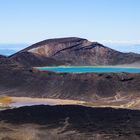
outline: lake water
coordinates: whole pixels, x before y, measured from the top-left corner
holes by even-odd
[[[140,73],[140,68],[120,68],[116,67],[118,68],[106,67],[41,67],[37,69],[40,69],[38,70],[45,71],[49,71],[63,73],[111,73],[109,72],[114,73],[124,72],[133,73]]]

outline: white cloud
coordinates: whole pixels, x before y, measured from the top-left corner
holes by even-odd
[[[98,42],[105,44],[117,44],[122,45],[120,44],[125,45],[136,45],[140,44],[140,40],[120,40],[122,41],[118,40],[99,40]]]

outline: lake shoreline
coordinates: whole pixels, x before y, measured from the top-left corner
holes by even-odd
[[[87,67],[89,66],[77,66],[79,67],[73,66],[68,67],[64,66],[66,67],[62,66],[63,67],[58,66],[60,67],[39,67],[35,68],[38,69],[40,71],[49,71],[59,73],[124,73],[122,72],[131,73],[140,73],[140,68],[128,67],[112,67],[104,66],[98,67],[100,66],[95,67],[91,66]]]
[[[71,66],[62,65],[60,66],[50,66],[36,67],[32,67],[34,68],[38,68],[36,69],[41,68],[45,68],[43,67],[50,68],[73,68],[74,67],[79,68],[83,67],[84,68],[89,68],[87,67],[92,68],[100,68],[98,67],[105,68],[140,68],[140,64],[136,65],[138,64],[135,65],[131,64],[133,65],[129,64],[128,65],[126,64],[122,65],[106,65],[102,66],[104,65],[90,66],[73,66],[75,65]]]

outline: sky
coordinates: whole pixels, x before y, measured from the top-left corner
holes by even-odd
[[[0,0],[0,44],[30,44],[35,43],[42,40],[50,38],[69,37],[77,37],[86,38],[92,41],[97,41],[106,45],[114,46],[118,45],[118,49],[120,49],[124,46],[128,45],[128,46],[132,45],[136,47],[140,50],[140,0]],[[124,48],[129,51],[129,46],[128,48]]]

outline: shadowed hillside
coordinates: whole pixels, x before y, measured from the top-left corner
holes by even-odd
[[[70,105],[66,106],[40,106],[24,107],[16,109],[3,111],[0,112],[0,128],[5,129],[2,136],[0,131],[0,137],[5,138],[12,140],[19,140],[19,135],[21,140],[27,140],[28,136],[30,137],[30,140],[47,140],[45,139],[54,140],[85,140],[83,139],[90,140],[92,139],[97,140],[121,140],[125,139],[130,140],[134,139],[136,140],[140,139],[140,112],[133,110],[114,109],[108,108],[91,108],[79,106],[72,106]],[[26,138],[22,133],[26,131]],[[6,123],[1,122],[6,120]]]

